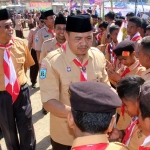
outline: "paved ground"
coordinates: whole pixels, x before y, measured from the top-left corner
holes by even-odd
[[[49,121],[50,120],[49,117],[50,117],[49,112],[47,115],[43,115],[41,110],[42,106],[40,98],[39,83],[36,89],[31,89],[31,87],[30,86],[31,92],[31,99],[33,114],[33,121],[36,137],[37,142],[37,146],[36,150],[51,150],[50,140],[49,131],[49,126],[50,128]],[[0,141],[0,150],[7,150],[7,149],[5,145],[4,139],[3,139],[1,140]],[[30,30],[26,29],[24,31],[24,35],[26,38]],[[29,78],[28,80],[28,84],[31,85]],[[29,70],[27,73],[28,77],[29,75]],[[24,41],[27,43],[27,40]]]

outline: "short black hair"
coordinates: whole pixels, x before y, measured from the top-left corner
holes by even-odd
[[[141,99],[139,105],[139,106],[141,113],[141,115],[143,120],[148,117],[150,117],[150,109],[148,107],[150,106],[145,105]]]
[[[149,24],[146,20],[142,18],[141,21],[141,25],[142,23],[141,28],[144,29],[144,33],[146,33],[146,28]]]
[[[109,12],[104,16],[109,18],[113,20],[114,20],[116,15],[113,11],[111,11]]]
[[[124,98],[127,100],[130,99],[135,102],[137,100],[138,100],[140,90],[140,86],[144,84],[145,80],[143,79],[139,76],[127,76],[129,77],[125,77],[120,80],[117,84],[117,92],[118,94],[121,99]]]
[[[150,36],[147,36],[143,38],[141,42],[142,50],[146,53],[150,54]]]
[[[126,17],[130,16],[131,17],[135,16],[135,13],[131,12],[128,12],[126,15]]]
[[[102,20],[102,17],[98,17],[98,20]]]
[[[103,22],[99,25],[99,29],[100,28],[102,27],[106,29],[108,25],[109,24],[105,21]]]
[[[122,23],[122,19],[116,19],[115,21],[115,25],[117,25],[117,26],[121,27]]]
[[[113,115],[115,114],[115,112],[113,113],[92,113],[77,111],[72,110],[72,112],[71,110],[74,120],[74,121],[77,127],[83,132],[85,132],[93,134],[100,133],[104,133],[108,128]]]
[[[150,26],[149,24],[146,28],[146,30],[150,30]]]
[[[119,30],[119,26],[115,25],[112,25],[109,30],[109,31],[111,35],[113,31],[118,30]]]
[[[110,33],[107,34],[107,39],[111,38],[110,37]]]
[[[137,27],[142,27],[142,22],[140,18],[136,16],[132,17],[128,20],[131,22],[135,23]]]

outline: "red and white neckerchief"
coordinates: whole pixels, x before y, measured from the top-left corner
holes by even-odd
[[[142,37],[141,37],[139,32],[138,32],[132,37],[131,41],[135,42],[142,39]]]
[[[79,67],[81,72],[80,75],[80,81],[87,81],[87,76],[86,67],[88,64],[88,60],[82,65],[80,61],[76,58],[76,59],[73,60],[75,64]]]
[[[150,150],[150,147],[145,147],[149,142],[150,144],[150,136],[149,136],[146,138],[145,139],[143,143],[139,148],[139,150]]]
[[[51,33],[53,38],[55,37],[55,35],[53,31],[54,30],[49,29],[48,32]]]
[[[137,124],[139,123],[138,118],[139,117],[134,117],[133,119],[132,117],[132,122],[130,124],[126,129],[125,131],[125,135],[122,141],[122,143],[126,145],[127,147],[129,145],[131,137],[133,134],[134,129]]]
[[[12,96],[12,102],[13,104],[16,100],[19,94],[20,90],[20,86],[18,82],[18,81],[14,67],[10,54],[10,53],[9,49],[14,45],[11,43],[7,45],[0,45],[0,48],[4,50],[3,66],[4,72],[5,87],[7,92]]]
[[[133,69],[131,70],[127,67],[126,67],[121,75],[121,78],[125,77],[125,75],[135,69],[140,66],[140,63],[138,61],[137,63]]]

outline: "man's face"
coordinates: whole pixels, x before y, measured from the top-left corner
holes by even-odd
[[[135,23],[129,21],[127,26],[127,30],[128,36],[129,34],[132,38],[139,30],[139,28],[137,27]]]
[[[44,19],[46,25],[49,26],[54,26],[54,24],[55,16],[53,14],[52,16],[48,16],[47,19]]]
[[[0,21],[0,39],[2,39],[8,41],[12,39],[13,33],[13,24],[11,20],[9,19],[7,20]]]
[[[77,55],[82,55],[86,54],[89,49],[92,45],[93,39],[93,31],[89,31],[89,32],[80,33],[74,32],[70,32],[65,34],[66,39],[68,42],[70,48],[73,53]]]
[[[138,56],[140,63],[142,66],[147,67],[147,61],[148,63],[150,60],[150,56],[149,58],[148,55],[145,54],[141,45],[139,47],[139,51]],[[149,61],[148,61],[148,60],[149,60]]]
[[[139,102],[138,101],[134,102],[129,99],[127,100],[126,98],[122,98],[122,101],[125,107],[125,109],[129,116],[134,117],[138,116],[139,112]]]
[[[64,24],[58,24],[56,25],[54,30],[56,34],[56,38],[61,40],[65,40],[65,36],[64,33],[66,30],[66,25]]]
[[[114,41],[112,42],[117,42],[117,37],[119,32],[119,28],[118,30],[114,30],[110,35],[112,40]]]
[[[128,67],[130,67],[134,62],[134,58],[132,57],[136,57],[133,55],[136,55],[132,53],[130,56],[118,56],[119,61],[124,65]]]
[[[145,36],[150,36],[150,29],[148,30],[146,30]]]

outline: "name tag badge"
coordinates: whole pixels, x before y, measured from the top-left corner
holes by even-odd
[[[40,70],[40,74],[39,75],[40,79],[45,79],[46,78],[47,70],[46,68],[41,68]]]
[[[35,39],[36,44],[37,43],[38,43],[39,40],[37,36]]]
[[[44,39],[45,38],[49,37],[49,35],[44,35]]]

